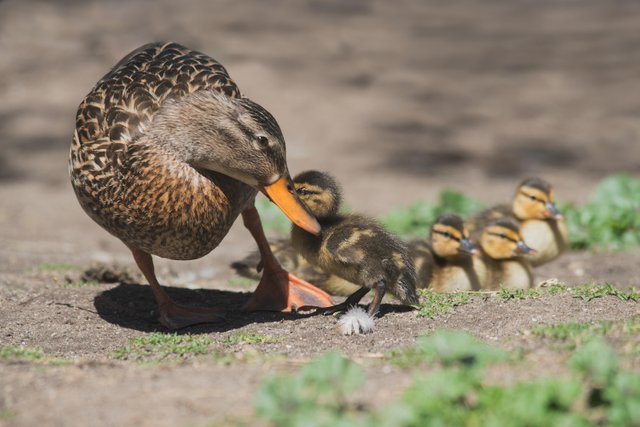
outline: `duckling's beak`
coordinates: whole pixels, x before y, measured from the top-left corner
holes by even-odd
[[[273,183],[265,186],[260,189],[268,198],[280,208],[283,212],[294,224],[308,232],[315,235],[320,235],[321,228],[315,217],[309,213],[295,191],[290,176],[287,174]]]
[[[563,214],[558,210],[554,203],[549,201],[545,205],[547,210],[546,212],[546,216],[553,219],[560,220],[564,218]]]
[[[460,239],[460,245],[458,248],[458,252],[467,254],[472,255],[479,255],[479,250],[475,244],[474,244],[469,240],[465,238],[461,238],[463,239]]]
[[[517,247],[515,251],[516,254],[533,255],[537,254],[539,252],[538,251],[528,246],[521,240],[520,239],[517,243]]]

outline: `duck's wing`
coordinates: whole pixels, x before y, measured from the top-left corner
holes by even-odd
[[[76,118],[76,129],[73,142],[71,159],[73,167],[90,167],[94,169],[103,169],[107,165],[120,163],[129,143],[142,134],[164,102],[170,99],[176,99],[200,90],[216,90],[230,97],[242,97],[240,90],[222,65],[212,58],[200,52],[189,49],[176,43],[151,43],[134,50],[117,63],[94,87],[79,106]]]

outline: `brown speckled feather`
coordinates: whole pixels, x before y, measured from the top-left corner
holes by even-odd
[[[217,246],[241,211],[253,200],[257,190],[219,173],[199,171],[175,159],[154,141],[144,137],[147,130],[153,125],[154,117],[168,100],[175,100],[198,91],[217,91],[231,97],[243,97],[223,66],[207,56],[174,43],[155,43],[143,46],[130,53],[100,80],[79,106],[76,119],[76,128],[70,154],[70,172],[73,187],[82,207],[98,224],[130,246],[163,257],[178,259],[193,259],[204,255]]]

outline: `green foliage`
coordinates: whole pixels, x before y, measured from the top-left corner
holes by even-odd
[[[402,367],[411,367],[426,363],[440,362],[445,366],[463,365],[473,367],[506,360],[507,354],[498,348],[492,347],[478,340],[470,334],[458,331],[441,330],[432,334],[420,337],[416,346],[400,351],[393,352],[390,357],[391,361],[395,364]]]
[[[454,293],[439,293],[424,289],[420,289],[419,292],[420,298],[420,302],[417,307],[417,315],[420,317],[427,317],[432,319],[438,316],[454,312],[454,307],[470,303],[472,300],[472,294],[464,292]]]
[[[495,294],[502,299],[520,299],[535,298],[548,295],[557,295],[567,291],[568,288],[562,284],[556,284],[551,286],[538,288],[524,289],[514,289],[502,288]]]
[[[333,352],[321,356],[314,361],[302,368],[298,374],[292,377],[284,376],[275,376],[268,379],[260,386],[255,398],[256,415],[278,426],[288,427],[305,426],[347,426],[360,425],[360,415],[355,407],[348,402],[348,395],[363,385],[364,379],[364,374],[361,368],[338,353]]]
[[[279,340],[270,336],[252,333],[243,332],[240,332],[229,335],[224,340],[223,338],[222,343],[233,345],[240,344],[256,344],[275,343]]]
[[[277,206],[269,200],[265,198],[257,198],[255,205],[259,213],[260,217],[265,233],[280,235],[288,235],[291,229],[291,222]]]
[[[574,204],[565,204],[560,207],[565,216],[570,234],[570,241],[572,248],[583,249],[595,246],[609,247],[616,249],[640,246],[640,180],[626,175],[612,175],[599,182],[588,204],[579,207]]]
[[[440,364],[442,368],[425,375],[418,376],[398,400],[376,410],[357,404],[358,390],[363,382],[363,374],[360,369],[339,354],[332,353],[322,356],[306,366],[297,375],[273,377],[263,383],[256,397],[255,405],[257,414],[275,426],[390,426],[414,427],[423,426],[590,426],[601,425],[624,426],[640,425],[640,375],[622,370],[613,349],[601,340],[590,341],[576,351],[569,363],[572,369],[566,377],[525,380],[502,384],[492,384],[485,381],[485,370],[490,364],[505,361],[505,352],[485,344],[462,332],[442,331],[421,338],[412,353],[421,357],[415,363],[427,362]]]
[[[9,346],[0,347],[0,360],[18,360],[29,361],[40,360],[45,358],[45,354],[41,348],[37,347]]]
[[[113,358],[141,361],[157,361],[169,358],[179,358],[183,359],[190,356],[207,354],[210,346],[212,342],[208,337],[199,335],[184,335],[160,333],[152,333],[152,334],[136,337],[130,339],[128,345],[115,350],[112,354]]]
[[[412,204],[405,208],[394,210],[381,219],[382,224],[386,226],[389,230],[405,238],[414,237],[424,237],[428,235],[431,224],[441,215],[447,213],[451,213],[459,215],[464,218],[472,215],[482,210],[483,206],[480,202],[459,192],[450,190],[445,190],[440,195],[438,202],[434,204],[429,202],[419,201]]]
[[[532,328],[531,332],[535,335],[561,341],[569,348],[575,348],[597,336],[604,336],[610,329],[613,323],[609,322],[588,323],[590,322],[569,322],[550,325],[538,325]]]
[[[63,359],[46,355],[42,349],[38,347],[12,346],[2,346],[0,349],[0,360],[17,361],[30,361],[48,364],[49,365],[61,365],[68,362]]]
[[[572,288],[572,293],[576,298],[580,298],[585,301],[589,301],[593,299],[603,297],[609,295],[616,296],[622,300],[627,301],[640,301],[640,293],[635,289],[625,292],[615,287],[614,285],[608,283],[606,284],[588,284]]]

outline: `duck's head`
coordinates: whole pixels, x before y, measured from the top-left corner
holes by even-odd
[[[293,179],[295,190],[302,201],[313,215],[320,219],[328,218],[337,215],[341,201],[341,190],[339,185],[335,179],[327,173],[312,170],[300,173]]]
[[[278,123],[268,111],[256,103],[246,98],[232,98],[216,91],[197,91],[174,102],[165,102],[162,112],[154,118],[155,139],[167,141],[175,155],[195,168],[217,172],[242,182],[261,191],[285,213],[293,223],[315,235],[321,231],[317,221],[304,207],[294,190],[287,166],[285,141]]]
[[[496,259],[507,259],[516,257],[522,255],[534,255],[538,251],[526,245],[520,233],[518,224],[514,221],[510,219],[503,218],[489,223],[482,231],[480,239],[480,245],[485,253],[491,258]]]
[[[536,219],[562,219],[563,217],[556,207],[552,188],[549,183],[539,178],[528,178],[519,185],[516,191],[513,202],[513,211],[516,217],[521,220]]]
[[[432,249],[437,256],[445,258],[456,257],[460,255],[467,256],[472,255],[476,255],[480,252],[475,245],[469,239],[469,235],[463,221],[458,215],[446,214],[441,216],[432,224],[430,238]]]

